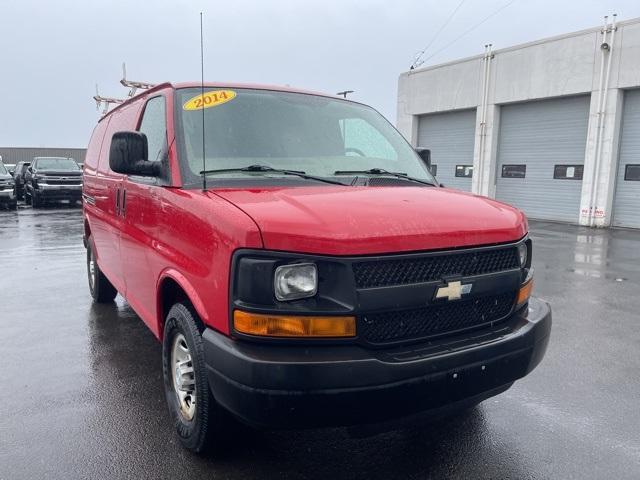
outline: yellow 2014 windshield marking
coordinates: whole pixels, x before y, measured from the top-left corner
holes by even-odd
[[[213,90],[196,96],[190,99],[183,104],[183,109],[189,111],[196,110],[200,110],[204,108],[208,108],[220,105],[232,100],[236,97],[236,92],[231,90]]]

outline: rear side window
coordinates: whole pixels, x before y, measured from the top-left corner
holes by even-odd
[[[159,96],[151,99],[146,104],[142,120],[139,131],[146,135],[148,144],[148,153],[150,161],[160,161],[166,158],[167,152],[166,112],[165,100],[163,96]]]
[[[98,167],[100,153],[107,126],[109,122],[109,119],[103,119],[95,127],[88,145],[84,163],[86,164],[89,169],[94,170]]]

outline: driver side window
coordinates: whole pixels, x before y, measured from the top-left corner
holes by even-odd
[[[352,156],[360,156],[392,160],[397,160],[397,152],[383,135],[375,128],[363,119],[359,118],[348,118],[339,121],[344,141],[345,155]]]
[[[148,156],[150,161],[160,161],[164,160],[167,154],[167,133],[165,107],[165,99],[162,95],[151,99],[146,104],[142,120],[139,131],[146,135],[148,143]]]

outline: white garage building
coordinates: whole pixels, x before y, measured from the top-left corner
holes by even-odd
[[[530,218],[560,221],[593,226],[618,226],[640,228],[640,22],[639,18],[520,45],[493,51],[488,48],[485,54],[400,74],[398,91],[398,128],[414,146],[430,148],[437,179],[447,186],[497,198],[521,208]]]

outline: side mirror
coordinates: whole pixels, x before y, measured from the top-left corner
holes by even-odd
[[[416,148],[415,150],[416,152],[422,160],[429,170],[431,170],[431,154],[430,149],[422,148]]]
[[[160,163],[148,161],[148,147],[146,135],[142,133],[133,131],[122,131],[114,133],[111,143],[109,157],[109,164],[112,171],[119,173],[146,176],[159,176],[161,168]]]
[[[32,167],[30,165],[27,169],[28,172],[32,173],[33,171]]]

